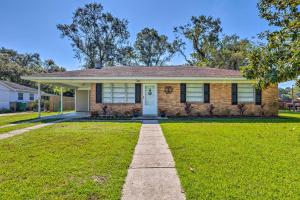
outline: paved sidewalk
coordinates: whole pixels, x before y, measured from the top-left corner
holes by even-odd
[[[5,116],[21,115],[24,114],[31,114],[35,112],[29,111],[27,112],[20,112],[10,113],[6,113],[0,114],[0,117]]]
[[[179,179],[177,175],[173,158],[164,137],[160,126],[156,120],[144,120],[140,131],[139,140],[134,153],[133,159],[126,178],[126,182],[123,187],[122,196],[122,200],[184,200],[185,196],[182,191]]]
[[[32,130],[38,129],[43,127],[51,125],[64,121],[66,121],[66,119],[62,119],[60,120],[59,120],[52,122],[41,124],[29,127],[16,130],[11,131],[3,134],[0,134],[0,140],[15,136],[15,135],[19,135],[29,131]]]

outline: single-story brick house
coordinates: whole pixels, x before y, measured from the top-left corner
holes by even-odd
[[[196,116],[217,115],[240,115],[238,106],[242,104],[246,105],[245,115],[257,115],[276,116],[278,113],[278,86],[274,85],[262,90],[255,88],[253,80],[247,80],[241,75],[239,71],[211,68],[202,68],[189,66],[137,67],[117,66],[119,67],[105,67],[101,69],[91,69],[45,74],[39,74],[23,78],[41,83],[57,84],[66,87],[75,89],[75,104],[76,111],[94,111],[103,112],[103,106],[108,112],[126,115],[138,109],[142,115],[158,115],[163,112],[168,116],[183,116],[188,114]]]

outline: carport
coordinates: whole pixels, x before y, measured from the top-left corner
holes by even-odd
[[[89,83],[82,83],[70,80],[66,80],[52,79],[48,77],[37,77],[25,76],[27,77],[22,77],[23,79],[33,81],[37,83],[38,87],[38,115],[40,118],[41,114],[41,84],[50,84],[55,86],[60,87],[60,112],[62,115],[64,110],[63,105],[63,89],[66,88],[70,89],[74,89],[75,93],[74,100],[75,98],[75,102],[74,109],[75,107],[75,112],[85,112],[85,113],[90,111],[89,99],[90,93],[90,89],[91,87]]]

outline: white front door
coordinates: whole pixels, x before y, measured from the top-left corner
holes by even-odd
[[[143,84],[143,115],[157,115],[157,84]]]

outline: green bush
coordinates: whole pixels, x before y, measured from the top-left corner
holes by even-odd
[[[9,113],[13,112],[9,109],[4,108],[0,109],[0,113]]]
[[[49,111],[50,107],[50,103],[49,100],[47,100],[41,99],[41,110],[44,111]],[[38,110],[38,100],[36,100],[34,101],[32,107],[33,105],[33,110],[36,111]]]

